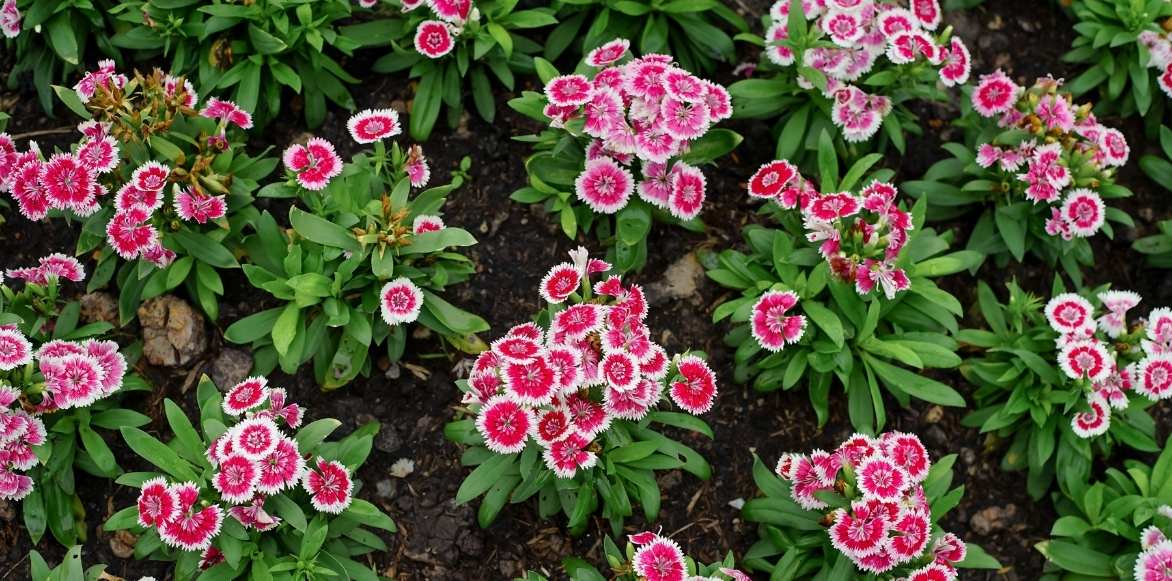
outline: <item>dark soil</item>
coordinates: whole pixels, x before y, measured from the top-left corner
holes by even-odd
[[[272,378],[308,409],[309,418],[338,417],[347,431],[373,419],[382,423],[373,454],[360,474],[362,496],[382,506],[400,525],[400,533],[386,536],[391,551],[372,557],[379,571],[395,579],[508,579],[531,568],[557,575],[561,558],[580,554],[601,565],[600,540],[610,527],[600,518],[581,539],[568,538],[558,520],[541,522],[532,503],[509,506],[488,530],[477,527],[474,505],[455,506],[452,499],[467,470],[459,464],[461,449],[443,439],[442,426],[452,418],[459,395],[453,383],[459,358],[444,353],[435,341],[420,337],[411,342],[402,365],[386,367],[338,392],[320,393],[309,372]],[[546,268],[565,259],[567,250],[583,244],[599,255],[603,249],[589,237],[571,242],[540,209],[510,202],[509,193],[524,185],[526,146],[509,138],[535,128],[503,104],[509,95],[499,94],[497,123],[487,124],[473,114],[452,131],[441,124],[425,147],[436,183],[443,183],[465,154],[473,158],[471,180],[450,197],[444,220],[472,231],[481,241],[468,252],[479,266],[472,283],[451,290],[453,302],[487,318],[496,333],[526,319],[540,305],[536,285]],[[837,397],[826,429],[818,428],[804,391],[761,393],[725,381],[715,411],[707,415],[716,439],[678,435],[714,463],[714,477],[705,483],[675,471],[659,478],[665,496],[658,524],[630,520],[630,531],[660,526],[698,559],[712,562],[728,551],[741,555],[754,542],[754,532],[729,503],[756,495],[751,473],[754,451],[770,464],[781,452],[833,446],[851,433],[842,396]],[[935,457],[957,453],[956,482],[965,485],[966,497],[943,526],[982,546],[1006,566],[1000,573],[966,573],[966,578],[1037,579],[1044,562],[1032,545],[1045,538],[1056,515],[1048,502],[1034,503],[1026,494],[1023,476],[1003,473],[997,468],[1002,450],[987,447],[981,435],[958,424],[964,412],[917,405],[910,409],[889,411],[890,428],[920,433]],[[1003,68],[1023,83],[1048,72],[1058,76],[1073,74],[1059,58],[1071,42],[1069,24],[1053,2],[989,0],[980,8],[946,17],[973,50],[975,72]],[[711,195],[703,216],[709,227],[704,236],[658,226],[652,233],[648,266],[633,279],[654,290],[670,266],[694,250],[740,244],[739,226],[755,219],[743,203],[743,180],[772,155],[773,141],[764,123],[729,123],[747,139],[729,161],[707,169]],[[1131,240],[1151,232],[1155,222],[1171,213],[1158,188],[1135,170],[1122,178],[1138,195],[1124,204],[1137,221],[1137,228],[1095,243],[1099,267],[1087,273],[1089,283],[1109,282],[1139,291],[1151,306],[1172,302],[1170,274],[1146,268],[1129,250]],[[652,327],[667,350],[704,349],[720,376],[732,377],[731,355],[721,343],[726,327],[711,324],[711,311],[726,295],[701,276],[694,295],[665,299],[653,295]],[[98,531],[101,518],[133,502],[133,490],[88,478],[79,485],[89,516],[86,562],[111,564],[111,573],[131,578],[150,573],[166,579],[166,567],[114,557],[109,537]],[[32,223],[9,211],[1,233],[4,267],[23,265],[51,251],[69,251],[76,232]],[[958,136],[946,123],[956,108],[944,106],[921,111],[929,135],[911,140],[908,157],[892,161],[903,179],[913,179],[940,156],[939,144]],[[0,504],[0,563],[0,579],[27,578],[24,556],[30,548],[16,506]],[[182,388],[216,353],[218,339],[207,358],[188,368],[171,372],[142,368],[158,386],[147,407],[156,418],[162,396],[181,400],[194,410],[194,396]],[[404,107],[411,91],[402,78],[367,75],[368,81],[353,91],[360,107]],[[0,95],[0,107],[14,113],[9,132],[15,134],[65,125],[63,121],[44,118],[30,93]],[[219,329],[257,309],[252,291],[241,277],[230,277]],[[1004,271],[988,268],[980,274],[996,288],[1012,275],[1044,294],[1054,273],[1043,267],[1031,266]],[[346,149],[345,112],[333,111],[317,132]],[[282,146],[304,133],[294,126],[279,126],[256,138],[259,145]],[[415,461],[415,472],[402,479],[389,476],[390,465],[402,457]],[[1137,127],[1128,127],[1135,160],[1147,147]],[[64,553],[49,539],[36,546],[54,562]],[[974,515],[995,516],[984,535],[973,530]],[[972,285],[958,280],[955,288],[964,304],[972,304]],[[128,470],[143,468],[124,447],[118,456]],[[70,142],[71,134],[41,137],[42,145]],[[958,373],[942,378],[967,392]],[[764,1],[750,2],[754,11],[767,9]],[[361,73],[364,63],[352,63],[351,72]]]

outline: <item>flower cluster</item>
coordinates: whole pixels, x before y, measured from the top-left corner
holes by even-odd
[[[879,286],[888,300],[910,287],[910,282],[905,271],[895,265],[913,227],[910,214],[897,206],[898,189],[890,183],[874,181],[857,193],[845,192],[820,193],[786,160],[778,160],[763,165],[751,178],[748,185],[749,195],[756,198],[772,200],[785,210],[799,209],[801,213],[807,241],[815,244],[835,275],[845,281],[853,283],[859,295],[867,295]],[[770,295],[757,304],[760,309],[769,310],[781,304],[779,297]],[[793,326],[785,334],[788,343],[800,340],[801,330]],[[770,324],[778,324],[790,319],[781,319]],[[775,341],[769,342],[779,349],[781,345]],[[784,313],[793,303],[777,312]]]
[[[303,144],[291,144],[282,154],[283,163],[298,185],[309,191],[320,191],[327,187],[331,180],[342,173],[344,164],[332,143],[322,137],[311,137]],[[390,109],[366,109],[355,114],[347,121],[347,128],[354,141],[360,144],[376,144],[376,155],[382,156],[384,149],[382,141],[402,133],[402,128],[397,111]],[[405,172],[412,186],[418,188],[426,186],[430,178],[430,169],[421,147],[416,144],[409,147],[400,169]]]
[[[1134,578],[1138,581],[1167,581],[1172,575],[1172,543],[1169,539],[1167,534],[1156,525],[1151,525],[1140,532],[1140,546],[1142,550],[1136,559],[1134,570]],[[1164,505],[1159,507],[1158,514],[1167,519],[1172,519],[1172,507]]]
[[[127,363],[115,342],[90,339],[80,341],[50,340],[34,348],[33,342],[15,325],[0,326],[0,499],[19,500],[32,491],[33,481],[17,471],[27,471],[39,462],[31,447],[46,443],[46,428],[39,416],[61,410],[86,407],[120,389],[127,369]],[[40,258],[38,266],[12,269],[5,272],[10,279],[19,279],[31,284],[46,286],[62,279],[78,282],[85,278],[85,271],[77,260],[59,253]]]
[[[351,504],[353,483],[349,470],[339,462],[317,458],[310,466],[299,451],[297,441],[281,432],[280,423],[292,431],[302,424],[303,411],[297,404],[288,402],[285,389],[270,387],[264,377],[249,377],[226,392],[222,403],[223,411],[239,421],[212,441],[205,454],[214,470],[210,480],[217,497],[210,501],[201,501],[202,490],[194,483],[168,483],[162,476],[149,480],[142,485],[137,503],[138,522],[142,527],[156,528],[163,542],[170,546],[189,551],[204,551],[204,560],[214,560],[219,552],[211,546],[227,515],[237,520],[243,527],[263,532],[276,528],[282,521],[264,509],[266,498],[302,486],[315,509],[324,513],[339,514]]]
[[[465,25],[469,20],[475,21],[479,20],[479,12],[473,5],[472,0],[404,0],[402,4],[402,12],[407,13],[425,5],[432,11],[437,19],[429,19],[420,23],[416,29],[414,39],[414,46],[418,53],[432,59],[438,59],[450,53],[455,45],[455,39],[463,33]]]
[[[1121,131],[1100,125],[1088,104],[1075,106],[1069,93],[1060,91],[1061,81],[1048,77],[1039,79],[1029,90],[1020,86],[999,70],[982,76],[971,97],[973,108],[981,117],[996,120],[1002,134],[978,146],[976,161],[981,167],[997,171],[1007,177],[1012,189],[1036,205],[1041,202],[1051,205],[1051,215],[1044,224],[1046,233],[1068,241],[1076,237],[1089,237],[1098,232],[1106,219],[1106,207],[1097,189],[1114,174],[1114,170],[1127,162],[1131,151]]]
[[[701,357],[690,354],[670,358],[662,347],[653,342],[645,320],[649,309],[640,285],[624,285],[620,277],[612,276],[591,285],[590,276],[611,271],[611,265],[601,260],[588,258],[584,248],[571,253],[574,262],[555,265],[541,282],[540,293],[551,306],[572,303],[553,313],[548,332],[532,323],[518,325],[475,360],[464,402],[478,406],[476,425],[488,448],[502,455],[523,451],[530,437],[544,449],[545,464],[561,478],[572,478],[580,470],[592,468],[597,462],[595,439],[606,431],[615,419],[638,421],[661,401],[665,387],[676,405],[695,416],[710,410],[718,391],[714,374]]]
[[[843,132],[844,139],[851,142],[865,141],[874,135],[892,108],[892,100],[885,96],[868,94],[853,84],[873,69],[882,56],[895,66],[926,64],[937,68],[940,81],[947,87],[966,83],[970,73],[971,59],[967,48],[959,38],[937,40],[932,34],[940,25],[942,12],[937,0],[912,0],[906,9],[901,2],[886,0],[803,0],[800,8],[805,18],[831,40],[831,45],[809,48],[802,53],[802,63],[826,76],[825,96],[834,100],[831,119]],[[789,20],[792,0],[777,0],[770,9],[770,25],[765,34],[767,58],[780,67],[795,66],[796,54],[789,40]],[[815,83],[801,75],[798,82],[806,89],[812,89]]]
[[[651,54],[622,63],[629,52],[629,40],[617,39],[596,48],[587,55],[586,62],[595,71],[592,77],[581,74],[562,75],[549,80],[544,89],[547,104],[543,110],[553,128],[581,127],[581,131],[593,138],[586,151],[585,167],[574,183],[576,196],[596,213],[613,214],[626,207],[633,194],[683,220],[692,219],[699,214],[706,196],[706,179],[699,169],[677,158],[687,152],[691,142],[703,136],[713,124],[732,115],[730,95],[723,87],[695,76],[674,64],[671,56]],[[637,184],[631,170],[637,159],[641,178]]]
[[[1072,420],[1072,428],[1079,437],[1088,438],[1103,434],[1109,429],[1112,410],[1125,410],[1129,405],[1128,391],[1132,391],[1154,401],[1172,397],[1172,308],[1153,308],[1147,320],[1129,329],[1126,318],[1127,312],[1139,304],[1141,297],[1132,291],[1106,291],[1098,294],[1104,313],[1096,317],[1095,309],[1088,300],[1074,293],[1063,293],[1052,298],[1045,307],[1045,315],[1050,325],[1057,333],[1058,365],[1064,374],[1085,388],[1087,411],[1077,414]]]
[[[0,7],[0,34],[7,38],[16,38],[21,33],[21,22],[22,16],[18,8],[16,0],[6,0]]]
[[[965,543],[951,533],[944,533],[933,542],[931,512],[923,484],[929,473],[931,462],[926,449],[914,434],[887,432],[876,438],[857,434],[845,441],[833,453],[817,450],[808,455],[784,454],[777,464],[776,473],[791,484],[791,497],[805,510],[824,511],[830,506],[816,496],[820,492],[837,492],[845,494],[850,502],[849,508],[839,508],[829,511],[825,521],[830,523],[828,534],[832,545],[864,571],[876,574],[886,573],[900,566],[920,567],[907,573],[909,579],[923,580],[934,579],[951,580],[956,578],[955,564],[965,558]]]
[[[1147,67],[1159,70],[1157,83],[1167,96],[1172,98],[1172,42],[1167,31],[1159,31],[1145,30],[1139,34],[1138,41],[1147,48],[1149,58]]]
[[[671,539],[654,532],[647,531],[628,535],[629,542],[636,547],[630,564],[637,577],[649,581],[724,581],[722,577],[689,576],[686,558],[679,545]],[[750,581],[751,579],[747,574],[730,567],[719,567],[716,571],[734,581]]]

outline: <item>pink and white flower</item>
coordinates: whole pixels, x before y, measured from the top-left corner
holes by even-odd
[[[13,328],[0,328],[0,371],[9,371],[25,365],[32,362],[32,345],[21,332]]]
[[[506,396],[497,396],[485,402],[476,419],[476,427],[484,439],[486,447],[499,454],[511,454],[520,452],[524,449],[528,435],[536,422],[533,412],[523,406],[513,398]]]
[[[606,214],[613,214],[625,206],[634,190],[634,184],[632,174],[608,156],[587,162],[585,170],[575,179],[575,191],[578,198],[596,212]]]
[[[993,73],[982,75],[978,84],[972,93],[971,99],[974,109],[981,115],[985,117],[991,117],[1008,111],[1012,109],[1023,89],[1000,70]]]
[[[1088,300],[1074,293],[1062,293],[1052,298],[1045,307],[1044,312],[1051,327],[1060,334],[1075,333],[1094,325],[1093,307]]]
[[[768,291],[762,295],[754,305],[751,317],[751,331],[754,337],[763,348],[775,352],[782,350],[786,345],[795,343],[802,338],[807,322],[803,315],[786,315],[789,311],[797,305],[798,299],[797,294],[791,291]]]
[[[234,416],[239,416],[262,405],[269,397],[268,380],[261,376],[253,376],[245,379],[235,385],[226,393],[222,403],[222,407],[225,413]]]
[[[676,361],[676,368],[678,376],[671,384],[669,392],[672,400],[681,408],[695,415],[707,412],[714,404],[717,393],[717,388],[715,375],[704,360],[694,355],[687,355]]]
[[[655,540],[638,548],[632,558],[631,562],[637,575],[649,581],[685,581],[687,571],[682,550],[674,541],[658,536]]]
[[[353,115],[348,120],[347,127],[352,137],[357,143],[364,144],[374,143],[390,137],[396,136],[402,132],[402,127],[399,120],[398,112],[392,109],[367,109]]]
[[[384,285],[380,291],[380,308],[384,322],[389,325],[397,325],[415,322],[420,314],[424,300],[424,292],[409,279],[405,277],[400,277]]]
[[[295,144],[288,147],[283,154],[283,162],[286,168],[294,173],[298,183],[307,190],[319,191],[325,188],[331,180],[342,172],[343,163],[330,142],[320,137],[313,137],[308,140],[306,144]]]
[[[591,66],[597,68],[606,67],[622,59],[628,53],[630,46],[630,40],[623,38],[619,38],[610,41],[588,52],[585,59],[586,63]]]
[[[442,21],[429,20],[421,23],[416,30],[414,44],[417,52],[431,59],[438,59],[448,54],[454,47],[454,40],[448,24]]]
[[[310,501],[314,508],[320,512],[332,514],[341,514],[352,502],[353,482],[349,470],[339,462],[318,458],[314,467],[306,471],[302,482],[303,486],[310,496]]]

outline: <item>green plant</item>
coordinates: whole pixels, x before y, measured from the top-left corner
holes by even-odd
[[[373,41],[369,37],[348,33],[341,23],[350,19],[352,11],[350,0],[260,0],[245,2],[218,0],[136,0],[119,4],[113,11],[124,28],[111,38],[112,45],[134,51],[140,59],[168,57],[172,73],[190,78],[202,93],[230,91],[231,98],[243,108],[254,113],[259,127],[270,123],[283,111],[289,92],[300,96],[306,125],[317,128],[325,118],[327,100],[351,111],[355,104],[347,85],[360,82],[344,70],[334,55],[352,56],[355,50]]]
[[[42,581],[98,581],[109,578],[106,572],[106,565],[94,565],[84,570],[81,556],[82,546],[73,546],[68,551],[60,564],[52,569],[37,550],[30,551],[28,557],[30,578]]]
[[[112,12],[117,3],[106,0],[64,0],[52,2],[33,0],[19,0],[12,7],[20,7],[16,28],[17,36],[6,44],[14,49],[15,62],[8,77],[8,87],[13,90],[25,75],[31,74],[41,107],[47,112],[53,111],[55,103],[52,85],[63,82],[96,59],[92,55],[95,50],[105,57],[122,61],[122,53],[112,40],[116,26]]]
[[[113,327],[104,321],[79,326],[80,303],[61,299],[59,283],[67,280],[77,282],[85,277],[78,261],[57,253],[41,259],[39,266],[8,270],[8,280],[23,279],[26,284],[18,291],[9,283],[0,286],[0,342],[4,355],[0,371],[0,499],[20,500],[24,523],[33,543],[39,543],[47,529],[60,544],[70,546],[87,539],[86,512],[78,495],[75,474],[79,470],[101,478],[113,478],[123,471],[101,432],[125,426],[142,426],[150,421],[145,415],[119,407],[120,394],[150,388],[140,377],[126,373],[137,357],[138,345],[121,352],[117,343],[99,338]]]
[[[1096,482],[1084,481],[1056,501],[1059,517],[1053,524],[1049,539],[1035,546],[1048,560],[1041,580],[1052,581],[1063,579],[1159,579],[1160,571],[1165,571],[1170,549],[1166,540],[1172,518],[1172,439],[1164,445],[1154,464],[1133,460],[1124,460],[1122,469],[1111,467],[1106,469],[1104,477]],[[1152,558],[1151,570],[1136,561]],[[1143,575],[1148,570],[1156,572],[1151,575]]]
[[[623,272],[641,269],[648,259],[647,239],[654,221],[676,224],[691,231],[703,231],[705,225],[699,218],[707,193],[706,179],[700,168],[731,152],[743,139],[734,131],[711,127],[731,114],[731,104],[726,89],[680,69],[660,54],[625,60],[629,42],[622,38],[610,41],[586,57],[591,69],[584,74],[559,75],[553,65],[540,58],[536,61],[539,76],[546,85],[544,94],[527,91],[508,103],[514,110],[550,126],[539,134],[514,138],[532,144],[535,152],[525,161],[529,184],[510,195],[517,202],[542,205],[547,213],[556,214],[565,235],[575,239],[579,232],[592,233],[609,246],[608,257]],[[685,100],[667,94],[668,79],[693,88]],[[652,88],[630,91],[621,80],[628,75],[647,79]],[[663,111],[672,110],[689,116],[681,123]],[[572,98],[564,94],[571,89],[581,91]],[[638,169],[639,183],[632,171]]]
[[[1056,477],[1064,491],[1088,480],[1095,457],[1110,457],[1118,445],[1146,452],[1156,452],[1155,423],[1145,408],[1152,404],[1135,390],[1115,394],[1120,385],[1131,386],[1131,364],[1138,362],[1145,352],[1139,347],[1145,326],[1140,324],[1111,339],[1102,334],[1103,344],[1108,346],[1114,368],[1109,378],[1098,381],[1071,378],[1061,369],[1062,347],[1060,334],[1048,323],[1043,300],[1021,289],[1014,281],[1009,283],[1006,303],[999,302],[992,289],[981,280],[977,289],[978,306],[987,328],[961,329],[955,337],[969,354],[959,369],[967,381],[977,387],[973,394],[975,408],[962,423],[979,428],[993,441],[1009,441],[1001,466],[1008,471],[1027,470],[1027,490],[1036,500],[1047,493]],[[1085,422],[1072,425],[1068,418],[1078,421],[1078,413],[1101,391],[1111,420],[1103,435],[1098,428],[1085,428]],[[1060,279],[1055,279],[1053,295],[1066,296]],[[1113,294],[1099,289],[1091,292],[1111,303]],[[1089,432],[1101,436],[1090,439]]]
[[[820,134],[828,131],[840,156],[851,161],[871,151],[883,151],[890,145],[902,153],[906,147],[905,133],[922,134],[911,105],[915,101],[948,101],[949,93],[941,88],[965,84],[971,68],[968,50],[960,39],[953,36],[951,26],[937,33],[941,15],[937,2],[910,2],[910,13],[901,1],[881,0],[876,4],[904,10],[872,10],[856,15],[850,12],[851,28],[860,34],[842,37],[826,33],[828,18],[845,18],[819,4],[802,3],[803,9],[791,10],[789,2],[778,2],[762,20],[765,35],[743,34],[737,38],[762,49],[762,59],[752,78],[737,81],[728,88],[735,101],[734,117],[745,119],[776,119],[773,130],[777,140],[775,158],[792,160],[806,168],[818,154]]]
[[[1113,223],[1129,228],[1134,222],[1123,209],[1107,207],[1106,200],[1132,196],[1130,190],[1116,182],[1116,175],[1131,155],[1127,140],[1119,130],[1100,124],[1087,104],[1077,105],[1059,82],[1050,77],[1039,78],[1031,87],[1021,87],[999,70],[981,77],[958,124],[965,128],[965,142],[944,144],[950,156],[932,165],[922,179],[903,183],[910,195],[927,200],[929,221],[946,220],[976,214],[976,222],[966,245],[1002,267],[1012,260],[1022,263],[1028,253],[1052,266],[1060,265],[1077,286],[1082,284],[1082,266],[1094,266],[1093,249],[1088,239],[1101,231],[1109,237],[1114,237]]]
[[[409,131],[414,140],[427,140],[441,112],[445,109],[448,126],[455,127],[464,111],[465,93],[469,92],[476,112],[486,121],[493,122],[496,108],[491,77],[509,92],[515,90],[515,74],[530,75],[534,72],[533,55],[541,51],[542,45],[524,35],[525,31],[557,24],[552,7],[517,10],[517,0],[459,1],[453,0],[431,3],[402,1],[402,14],[385,21],[356,25],[355,35],[375,34],[391,46],[391,51],[373,63],[373,71],[381,73],[394,73],[407,70],[409,78],[417,79]]]
[[[603,541],[602,549],[613,574],[607,577],[591,564],[580,558],[572,557],[565,559],[562,565],[570,581],[636,581],[650,579],[687,579],[697,581],[749,581],[748,576],[736,569],[732,553],[728,553],[724,560],[706,565],[697,563],[695,559],[683,553],[675,542],[656,533],[644,532],[628,536],[625,550],[621,550],[608,535]],[[534,571],[530,571],[524,576],[513,581],[549,581],[549,577]]]
[[[259,193],[261,197],[294,199],[298,203],[289,208],[290,229],[283,229],[267,210],[254,221],[244,243],[247,261],[243,268],[251,285],[268,293],[281,304],[237,320],[224,333],[229,342],[253,345],[257,369],[264,374],[279,365],[287,374],[312,361],[317,382],[326,390],[346,385],[360,374],[369,376],[373,363],[369,356],[370,346],[383,345],[391,362],[401,359],[409,335],[405,324],[416,321],[461,351],[476,353],[485,347],[475,334],[488,330],[486,321],[443,300],[444,288],[466,281],[476,269],[471,261],[454,250],[477,243],[473,236],[459,227],[445,227],[439,216],[447,195],[463,184],[471,161],[465,157],[448,184],[427,189],[412,197],[410,189],[427,184],[427,164],[419,145],[404,150],[396,143],[387,148],[380,139],[371,151],[357,154],[348,164],[334,158],[339,176],[319,191],[306,189],[300,181],[305,177],[290,170],[287,181],[270,184]],[[416,298],[404,314],[391,316],[387,310],[393,289],[409,289]],[[314,139],[307,147],[328,147],[327,141]]]
[[[357,488],[352,477],[367,459],[379,426],[371,421],[338,441],[324,441],[342,422],[328,417],[301,426],[304,410],[287,401],[284,390],[269,387],[263,378],[249,378],[223,395],[205,375],[197,387],[198,421],[194,425],[181,408],[168,398],[163,404],[173,438],[165,443],[134,427],[121,428],[126,444],[158,471],[129,473],[119,478],[117,483],[141,488],[138,504],[116,512],[103,524],[106,531],[133,529],[138,535],[134,558],[175,561],[175,578],[251,579],[266,578],[305,579],[344,576],[350,579],[376,581],[379,577],[366,565],[351,558],[388,549],[376,531],[396,532],[395,523],[373,504],[354,497]],[[280,425],[292,433],[286,436]]]
[[[656,475],[659,471],[681,469],[706,481],[712,468],[699,453],[659,430],[659,426],[677,427],[712,439],[712,430],[696,416],[710,410],[718,393],[715,375],[697,352],[670,357],[653,341],[644,321],[649,306],[640,286],[624,284],[616,274],[591,285],[590,276],[613,270],[610,264],[588,257],[584,247],[571,253],[572,263],[557,264],[543,280],[540,292],[549,306],[537,314],[536,321],[516,326],[477,359],[469,379],[456,382],[464,396],[460,416],[445,426],[445,437],[466,446],[460,464],[477,467],[464,479],[455,497],[461,505],[482,496],[477,519],[482,528],[492,523],[506,504],[524,503],[536,496],[542,519],[564,513],[572,535],[581,535],[599,509],[617,535],[638,504],[649,522],[657,519],[662,495]],[[655,410],[667,398],[689,414]]]
[[[933,463],[916,435],[891,431],[874,438],[856,433],[831,453],[819,450],[806,454],[784,453],[773,473],[754,454],[753,476],[761,495],[746,502],[741,515],[747,522],[757,524],[758,540],[741,560],[749,569],[770,573],[772,579],[908,579],[914,581],[955,578],[955,568],[998,569],[1001,565],[978,546],[940,529],[940,520],[963,500],[964,486],[953,487],[954,454]]]
[[[1158,232],[1135,241],[1132,246],[1134,250],[1147,256],[1147,262],[1153,266],[1164,268],[1172,268],[1172,220],[1163,220],[1157,224]],[[1159,134],[1162,156],[1150,154],[1141,157],[1139,164],[1144,173],[1161,187],[1167,189],[1172,189],[1172,152],[1172,129],[1161,125]]]
[[[903,407],[914,399],[950,406],[965,406],[964,399],[955,389],[930,377],[930,369],[952,369],[961,363],[949,334],[956,331],[963,308],[958,300],[933,282],[935,278],[969,269],[981,257],[973,251],[947,252],[953,235],[923,227],[925,203],[920,200],[909,213],[898,206],[897,189],[883,181],[891,176],[889,169],[874,172],[868,182],[862,178],[880,157],[874,153],[855,163],[841,179],[830,136],[822,134],[821,194],[787,162],[777,161],[762,167],[749,182],[750,195],[769,199],[759,212],[771,220],[775,226],[747,225],[743,230],[747,251],[729,249],[701,256],[709,278],[742,294],[719,305],[713,313],[714,323],[729,318],[734,325],[724,341],[734,350],[735,380],[765,391],[805,385],[820,425],[828,421],[831,384],[839,384],[847,392],[850,421],[858,429],[870,432],[885,426],[887,414],[881,388]]]
[[[1096,90],[1099,98],[1096,108],[1103,115],[1117,115],[1125,117],[1137,114],[1146,118],[1153,129],[1161,120],[1166,107],[1164,92],[1160,79],[1169,63],[1170,53],[1163,24],[1172,14],[1172,6],[1162,0],[1072,0],[1068,3],[1075,22],[1072,29],[1077,33],[1070,51],[1063,55],[1063,60],[1084,66],[1085,70],[1066,86],[1077,97]]]
[[[736,61],[735,45],[728,30],[735,34],[748,32],[748,26],[743,18],[723,3],[713,0],[560,0],[554,3],[559,22],[545,42],[543,56],[547,61],[556,61],[568,49],[574,49],[574,53],[583,56],[613,38],[637,39],[638,52],[642,54],[663,53],[672,54],[684,69],[698,73],[712,74],[718,65],[729,67]]]

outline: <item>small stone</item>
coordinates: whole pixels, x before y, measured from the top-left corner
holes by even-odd
[[[379,451],[388,454],[393,454],[399,450],[403,444],[403,440],[397,428],[390,423],[382,425],[374,441],[375,448]]]
[[[379,480],[375,485],[375,494],[377,498],[387,501],[392,501],[397,495],[398,484],[394,481],[390,479]]]
[[[944,448],[948,446],[949,438],[945,431],[937,425],[933,425],[927,430],[923,432],[926,443],[934,447]]]
[[[990,507],[983,509],[975,514],[970,521],[970,525],[973,531],[980,535],[985,536],[993,532],[1006,529],[1011,519],[1016,515],[1017,509],[1014,504],[1009,504],[1004,507]]]
[[[390,469],[390,475],[397,478],[405,478],[414,472],[415,468],[415,464],[414,461],[407,458],[400,458],[393,463]]]
[[[933,405],[928,408],[923,419],[926,423],[933,424],[939,423],[944,418],[944,409],[938,405]]]
[[[672,470],[660,476],[658,480],[659,486],[662,491],[666,492],[674,488],[682,482],[682,475],[679,470]]]
[[[659,304],[669,300],[676,300],[692,298],[697,296],[697,291],[704,278],[704,269],[693,253],[688,253],[670,265],[666,270],[662,279],[649,285],[647,292],[653,305]]]
[[[125,559],[133,557],[134,549],[137,542],[138,538],[128,531],[124,530],[120,530],[110,537],[109,543],[111,550],[117,557]]]
[[[731,500],[728,504],[729,506],[738,511],[744,508],[745,502],[744,498],[738,498]]]
[[[117,303],[114,297],[108,293],[102,292],[84,294],[79,300],[80,315],[83,322],[88,323],[103,322],[110,323],[116,327],[120,324]]]
[[[253,361],[249,353],[241,349],[229,348],[223,348],[211,364],[210,374],[213,382],[222,389],[228,389],[236,385],[248,377],[252,369]]]
[[[139,307],[138,314],[143,334],[143,355],[151,365],[167,367],[185,366],[206,350],[208,341],[203,316],[195,310],[186,302],[172,295],[165,295],[149,299]]]

